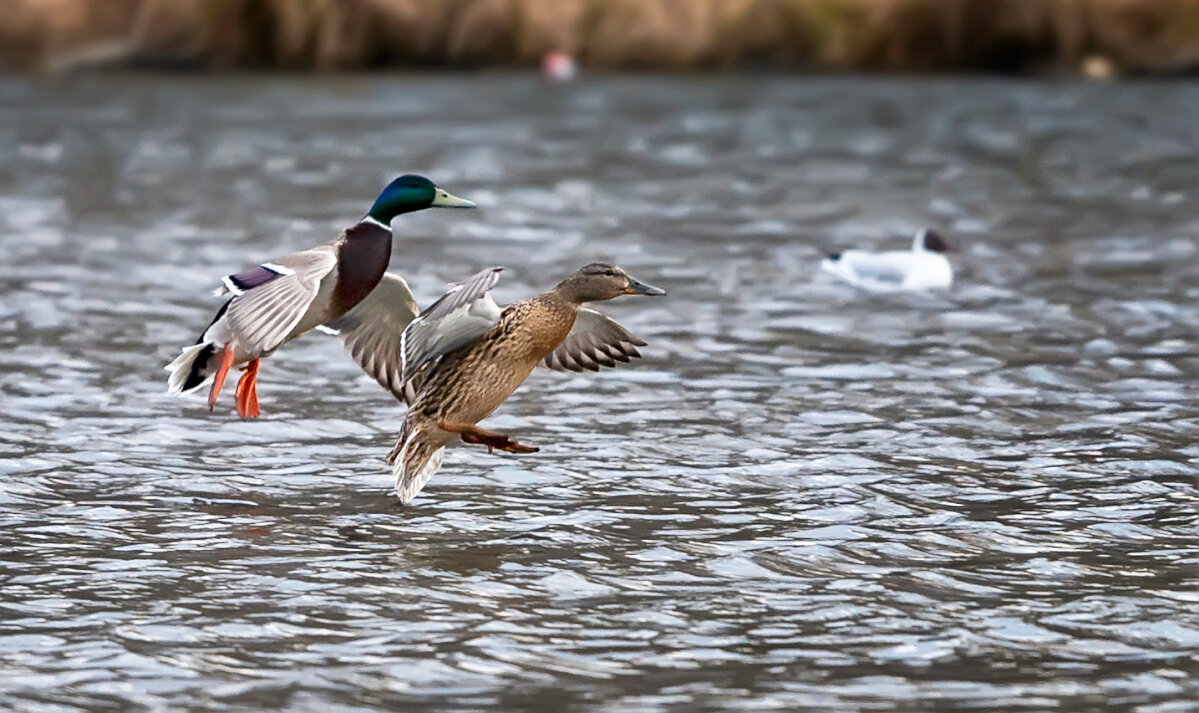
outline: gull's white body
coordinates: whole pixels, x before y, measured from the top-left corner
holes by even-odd
[[[821,269],[858,288],[874,293],[887,292],[918,291],[949,288],[952,284],[954,276],[952,265],[944,253],[926,249],[924,243],[927,231],[922,230],[917,235],[910,250],[874,252],[854,249],[823,259]]]

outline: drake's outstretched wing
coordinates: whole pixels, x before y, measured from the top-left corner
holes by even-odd
[[[343,316],[324,325],[323,330],[336,333],[343,346],[360,368],[401,401],[409,401],[413,394],[405,390],[405,383],[402,377],[402,355],[401,338],[405,329],[418,315],[417,303],[405,280],[397,274],[387,272],[368,296]]]
[[[234,337],[252,354],[267,354],[284,342],[316,298],[321,280],[333,270],[336,264],[336,250],[332,244],[325,245],[299,252],[227,277],[222,281],[226,289],[234,294],[225,313],[225,318]]]

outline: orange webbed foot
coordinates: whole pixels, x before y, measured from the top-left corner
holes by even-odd
[[[208,407],[211,412],[214,409],[217,399],[226,379],[228,373],[233,364],[235,354],[235,350],[232,344],[226,344],[222,353],[220,362],[211,387],[208,399]]]
[[[473,424],[454,422],[442,419],[438,423],[438,427],[447,431],[460,434],[462,440],[467,443],[485,445],[490,453],[497,449],[510,453],[523,454],[537,452],[539,448],[524,445],[513,440],[507,435],[483,429]]]
[[[250,361],[246,366],[242,368],[243,374],[239,380],[235,393],[238,412],[242,418],[257,418],[259,414],[259,404],[256,387],[257,376],[259,371],[260,360],[256,358]]]

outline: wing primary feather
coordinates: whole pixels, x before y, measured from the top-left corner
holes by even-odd
[[[581,308],[577,314],[575,325],[561,344],[542,361],[543,366],[551,369],[574,371],[597,371],[604,367],[612,368],[641,356],[635,346],[646,344],[616,322],[596,310]]]

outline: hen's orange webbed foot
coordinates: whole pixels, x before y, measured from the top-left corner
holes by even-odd
[[[462,440],[467,443],[485,445],[490,453],[497,449],[510,453],[523,454],[538,452],[538,448],[523,445],[513,440],[507,435],[480,428],[473,424],[448,421],[443,419],[438,422],[438,427],[447,431],[460,434]]]

